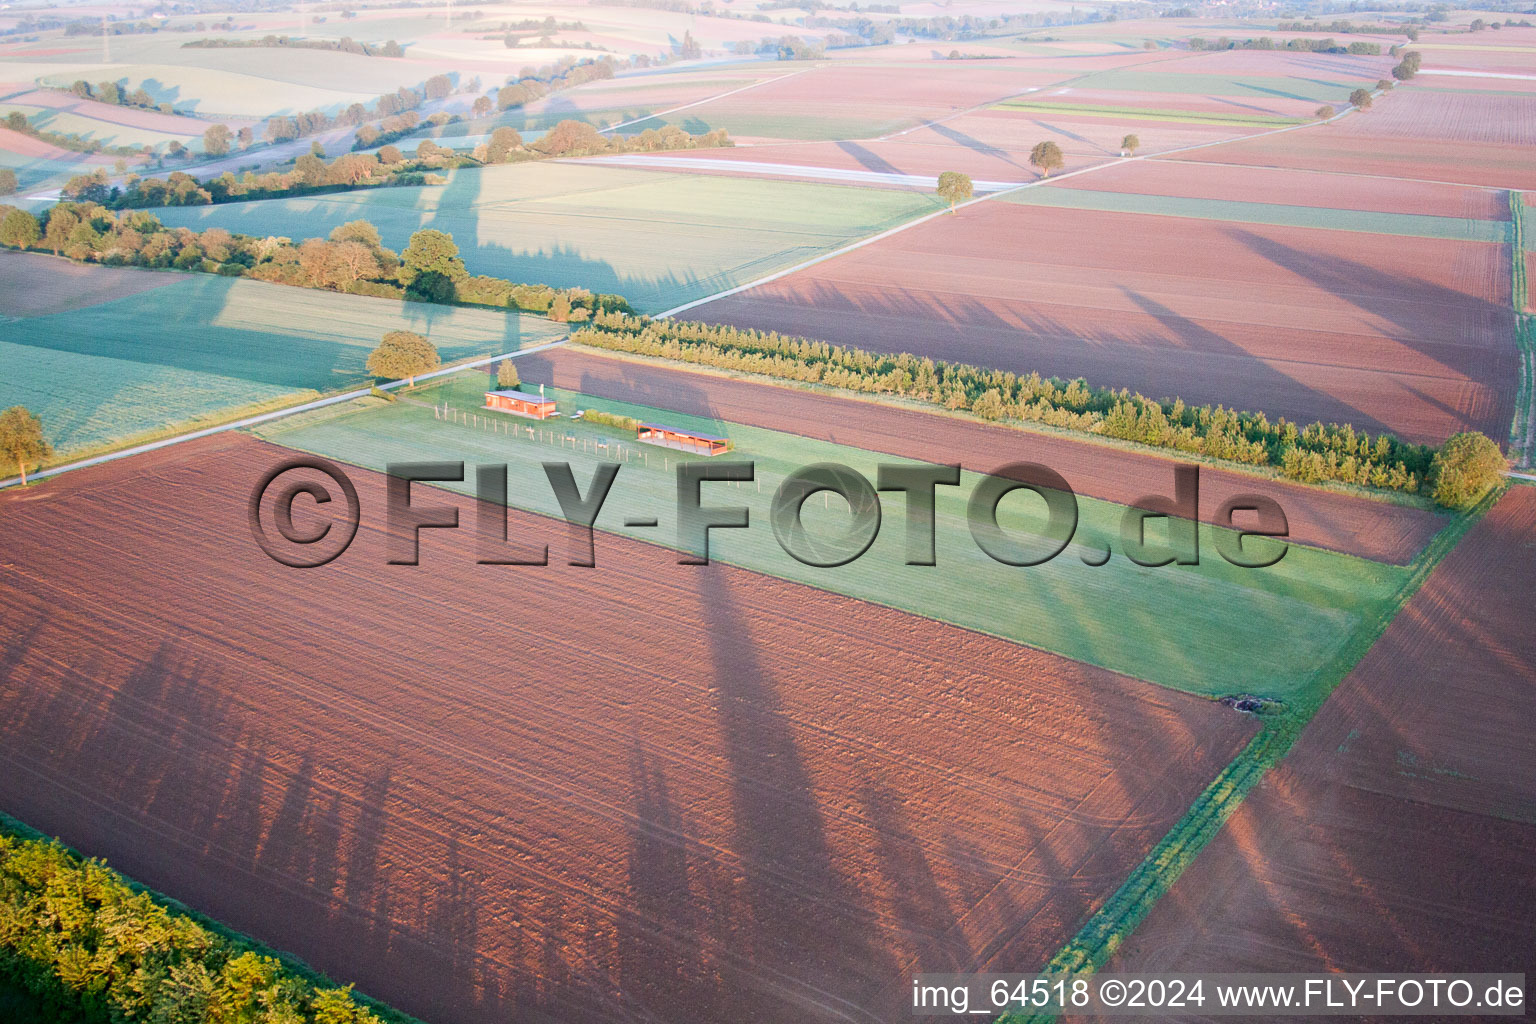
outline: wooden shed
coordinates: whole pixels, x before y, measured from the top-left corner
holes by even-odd
[[[555,400],[516,390],[494,390],[486,392],[486,408],[490,410],[506,412],[525,417],[540,420],[549,418],[557,413]]]
[[[731,444],[727,438],[710,435],[695,431],[669,427],[657,424],[641,423],[638,427],[637,440],[648,443],[707,456],[722,455],[731,449]]]

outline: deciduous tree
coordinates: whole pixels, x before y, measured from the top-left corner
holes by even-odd
[[[507,389],[517,389],[521,383],[520,376],[514,363],[509,359],[504,359],[499,363],[497,373],[497,382],[499,387]]]
[[[1133,155],[1140,145],[1139,137],[1135,134],[1128,134],[1123,137],[1120,147],[1123,155]]]
[[[0,244],[22,249],[29,248],[37,243],[41,235],[41,230],[35,217],[29,212],[16,208],[9,208],[0,220]]]
[[[367,371],[374,376],[395,379],[406,379],[409,386],[414,386],[414,377],[438,368],[440,364],[440,357],[435,347],[425,337],[410,331],[395,331],[384,335],[379,345],[370,355],[367,362]]]
[[[1064,166],[1064,155],[1056,141],[1048,140],[1036,144],[1033,148],[1030,155],[1030,163],[1041,170],[1042,174],[1048,177],[1053,170],[1058,170]]]
[[[967,201],[974,196],[973,180],[966,174],[955,171],[945,171],[939,175],[937,185],[937,194],[949,203],[952,213],[957,203]]]
[[[216,157],[227,155],[230,151],[233,135],[228,127],[223,124],[217,124],[210,126],[203,134],[203,146],[205,154]]]
[[[1495,442],[1479,432],[1465,432],[1450,437],[1435,456],[1431,471],[1434,498],[1440,504],[1450,508],[1463,509],[1471,508],[1501,481],[1508,464]]]
[[[469,276],[451,235],[434,229],[424,229],[413,233],[406,248],[402,253],[398,279],[407,288],[407,294],[430,301],[451,301],[457,284]]]
[[[0,451],[16,463],[24,486],[25,485],[27,464],[48,457],[53,452],[43,433],[40,421],[25,407],[18,405],[0,412]]]

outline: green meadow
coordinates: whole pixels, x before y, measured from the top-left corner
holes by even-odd
[[[214,225],[259,236],[275,234],[295,238],[323,236],[342,223],[361,218],[376,224],[387,246],[402,249],[414,230],[431,228],[452,233],[471,273],[624,295],[641,311],[654,313],[778,271],[937,207],[936,196],[899,191],[740,177],[708,176],[560,162],[542,162],[456,171],[446,186],[409,187],[200,207],[165,208],[154,212],[166,223],[200,230]]]
[[[885,496],[883,524],[870,550],[851,564],[833,568],[807,567],[781,550],[768,521],[772,493],[791,471],[816,463],[836,461],[874,479],[878,464],[902,460],[808,438],[551,390],[566,415],[583,407],[729,436],[737,447],[726,459],[749,459],[757,465],[753,483],[705,483],[704,504],[750,508],[750,529],[713,531],[710,554],[721,561],[1029,644],[1177,689],[1208,695],[1256,693],[1292,701],[1307,696],[1322,671],[1366,616],[1390,606],[1412,570],[1294,545],[1273,568],[1233,567],[1215,552],[1216,529],[1202,526],[1199,566],[1149,568],[1133,564],[1120,550],[1121,506],[1080,497],[1078,531],[1063,554],[1038,567],[1014,567],[995,562],[978,548],[967,527],[966,504],[978,478],[966,473],[959,488],[938,488],[936,567],[905,566],[905,512],[901,495]],[[676,545],[676,465],[698,457],[637,443],[627,432],[561,418],[540,424],[480,410],[487,375],[471,371],[421,389],[397,403],[359,403],[259,427],[260,436],[283,445],[380,471],[390,462],[445,460],[508,464],[511,504],[548,516],[559,512],[539,463],[568,460],[583,490],[600,461],[621,461],[622,467],[598,519],[599,530]],[[1009,533],[1029,537],[1043,524],[1043,502],[1028,492],[1016,492],[999,505],[999,523]],[[805,504],[805,525],[812,537],[838,532],[846,519],[846,504],[823,494]],[[555,566],[529,571],[559,574],[566,549],[564,527],[552,528],[547,536]],[[657,528],[626,528],[627,518],[656,516]],[[469,494],[474,487],[472,469],[465,483],[444,485]],[[433,404],[459,410],[452,421],[438,416]],[[1086,564],[1101,559],[1108,545],[1115,551],[1106,565]],[[430,533],[423,542],[423,559],[432,558]],[[1148,538],[1159,539],[1163,528],[1154,524]],[[1071,467],[1056,467],[1071,483]],[[599,534],[596,557],[605,557]]]
[[[343,390],[371,382],[364,369],[368,354],[388,330],[406,329],[427,335],[438,347],[444,363],[511,350],[559,336],[564,330],[540,318],[383,300],[203,275],[187,275],[164,287],[66,312],[9,321],[0,344],[0,408],[21,403],[40,417],[51,445],[62,455],[103,447],[174,427],[227,418],[250,407],[272,408],[323,392]]]

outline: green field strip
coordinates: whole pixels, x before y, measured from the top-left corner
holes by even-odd
[[[624,295],[639,311],[654,313],[748,282],[940,208],[938,197],[927,193],[770,179],[682,173],[577,163],[540,162],[455,172],[446,186],[407,187],[196,207],[167,207],[154,212],[165,224],[201,230],[215,225],[257,236],[322,237],[349,220],[366,219],[378,228],[385,245],[399,251],[416,229],[431,228],[452,234],[471,273]]]
[[[1150,195],[1047,186],[1018,191],[1001,197],[1006,203],[1119,213],[1178,217],[1266,225],[1348,231],[1462,241],[1508,244],[1513,231],[1509,222],[1414,214],[1350,210],[1245,201]]]
[[[728,563],[1028,644],[1180,690],[1207,695],[1257,693],[1289,701],[1303,696],[1369,610],[1392,600],[1410,570],[1296,545],[1270,569],[1239,569],[1215,554],[1216,529],[1202,524],[1200,565],[1151,569],[1134,565],[1120,551],[1121,506],[1080,496],[1080,522],[1073,544],[1051,563],[1030,568],[1004,566],[980,551],[968,532],[965,504],[978,477],[966,473],[959,488],[940,488],[937,515],[938,567],[905,566],[905,524],[896,498],[871,549],[854,563],[836,568],[807,567],[781,551],[766,518],[773,491],[788,472],[818,462],[841,462],[874,479],[878,463],[908,461],[785,433],[703,420],[651,408],[554,392],[564,409],[591,408],[732,437],[738,447],[731,457],[755,460],[759,483],[709,485],[707,503],[745,505],[751,510],[753,529],[716,531],[711,556]],[[518,418],[481,413],[486,375],[467,372],[415,393],[416,402],[445,402],[481,422],[453,423],[438,419],[430,406],[407,401],[303,416],[258,429],[260,437],[379,471],[389,462],[448,459],[509,464],[513,505],[548,516],[559,512],[539,463],[550,458],[570,461],[584,487],[597,463],[613,458],[588,447],[599,439],[630,453],[597,524],[603,530],[671,546],[675,540],[675,467],[680,454],[639,444],[623,432],[564,420],[533,429],[574,434],[576,446],[492,430],[529,425]],[[1042,521],[1037,502],[1017,495],[1000,506],[1003,528],[1034,534]],[[630,517],[661,517],[660,529],[634,531],[621,525]],[[830,510],[807,507],[809,529],[824,515],[841,525],[835,503]],[[1084,565],[1112,543],[1117,552],[1106,567]],[[450,486],[469,494],[473,483]],[[1059,467],[1070,483],[1072,467]],[[564,533],[554,540],[557,558]]]
[[[1278,714],[1261,716],[1262,730],[1207,786],[1171,830],[1159,841],[1114,894],[1088,919],[1076,935],[1042,969],[1042,974],[1087,974],[1104,966],[1238,808],[1245,797],[1286,754],[1331,693],[1370,650],[1440,562],[1450,553],[1502,494],[1498,488],[1469,513],[1458,517],[1427,544],[1391,601],[1373,608],[1319,674],[1311,691]],[[1015,1013],[999,1016],[998,1024],[1045,1024],[1056,1019],[1052,1015]]]
[[[1536,316],[1524,313],[1530,301],[1526,253],[1532,243],[1532,209],[1519,191],[1509,191],[1512,228],[1511,267],[1515,334],[1519,371],[1519,377],[1509,440],[1510,455],[1517,466],[1529,468],[1536,453]]]
[[[1273,115],[1229,115],[1177,109],[1110,106],[1021,100],[1008,100],[995,105],[992,109],[1019,110],[1028,112],[1064,114],[1120,119],[1170,121],[1228,126],[1269,128],[1304,123],[1302,119]]]
[[[0,345],[0,407],[23,404],[41,418],[47,438],[60,456],[74,455],[159,433],[232,419],[237,411],[263,411],[372,382],[364,367],[369,352],[390,330],[414,330],[431,338],[445,363],[510,351],[559,336],[565,329],[542,318],[400,302],[197,274],[176,276],[165,286],[81,309],[7,322]]]

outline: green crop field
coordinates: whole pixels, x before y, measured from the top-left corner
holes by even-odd
[[[203,275],[189,276],[166,287],[66,312],[9,321],[0,345],[0,408],[21,403],[40,416],[50,442],[61,455],[102,447],[178,425],[217,418],[251,406],[270,407],[320,391],[340,390],[369,382],[364,367],[369,350],[390,330],[409,329],[429,336],[446,362],[496,353],[550,339],[563,331],[544,319],[341,295]]]
[[[1072,546],[1042,567],[1016,568],[994,562],[975,545],[966,526],[965,504],[977,478],[967,473],[959,488],[939,488],[936,567],[905,566],[902,498],[888,497],[882,529],[868,553],[838,568],[808,568],[782,552],[768,523],[772,491],[789,471],[818,462],[841,462],[874,479],[877,463],[902,460],[801,437],[553,391],[566,413],[587,407],[729,436],[737,445],[730,457],[755,460],[758,482],[705,484],[705,505],[748,505],[751,529],[714,531],[713,558],[1016,640],[1182,690],[1203,694],[1258,693],[1290,700],[1300,699],[1365,615],[1390,605],[1411,570],[1294,545],[1279,565],[1266,569],[1237,569],[1214,551],[1214,529],[1202,527],[1202,559],[1198,567],[1137,567],[1119,552],[1120,506],[1080,497],[1080,524]],[[487,376],[473,371],[419,390],[410,401],[310,414],[260,428],[263,438],[377,470],[390,462],[452,459],[509,464],[513,504],[550,515],[559,511],[538,463],[552,459],[570,462],[583,489],[599,459],[624,463],[598,521],[599,528],[666,544],[675,541],[675,465],[691,456],[637,443],[625,432],[563,419],[539,424],[501,414],[478,412]],[[1026,493],[1004,499],[999,519],[1006,530],[1029,531],[1039,523],[1038,499]],[[805,512],[809,531],[840,527],[839,500],[810,499]],[[480,418],[466,423],[437,418],[434,401]],[[639,515],[660,517],[660,528],[627,530],[623,521]],[[550,532],[553,559],[564,559],[564,528]],[[1107,565],[1091,568],[1082,559],[1102,555],[1108,542],[1117,550]],[[473,491],[473,472],[467,482],[454,489]]]
[[[1350,210],[1245,201],[1151,195],[1044,186],[1004,195],[1003,201],[1016,204],[1121,213],[1171,216],[1244,223],[1365,232],[1415,237],[1509,244],[1511,234],[1510,222],[1429,215]]]
[[[643,311],[654,312],[755,279],[936,208],[935,195],[833,185],[674,173],[574,163],[541,162],[455,172],[449,184],[155,211],[165,223],[201,229],[215,225],[256,235],[322,236],[344,222],[363,217],[378,226],[385,244],[399,250],[416,229],[433,228],[453,234],[472,273],[622,294]]]

